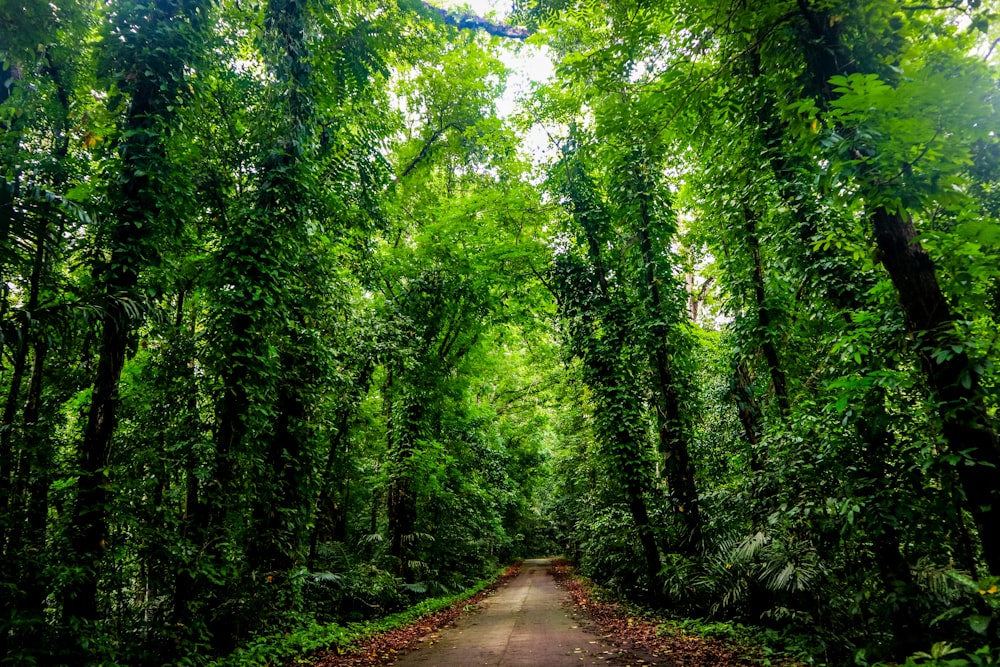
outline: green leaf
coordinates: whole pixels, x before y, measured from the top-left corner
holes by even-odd
[[[985,635],[992,619],[990,616],[978,615],[973,615],[968,618],[968,622],[971,629],[978,634]]]

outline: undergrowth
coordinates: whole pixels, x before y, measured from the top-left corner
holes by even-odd
[[[262,635],[226,657],[209,663],[206,667],[268,667],[288,664],[297,658],[296,662],[303,664],[309,662],[302,658],[316,651],[336,649],[347,649],[368,637],[411,624],[423,617],[447,608],[480,592],[492,584],[508,568],[502,568],[491,578],[479,580],[472,586],[458,593],[428,598],[404,610],[381,618],[344,624],[319,624],[314,622],[293,632]]]

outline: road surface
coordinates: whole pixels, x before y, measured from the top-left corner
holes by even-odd
[[[419,649],[408,654],[395,663],[397,667],[564,667],[613,663],[619,652],[604,646],[598,637],[582,629],[571,614],[566,593],[556,585],[548,570],[551,563],[548,559],[524,560],[520,575],[482,602],[477,610],[460,618],[455,626],[444,629],[424,642]]]

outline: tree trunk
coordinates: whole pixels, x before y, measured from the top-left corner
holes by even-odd
[[[599,346],[583,343],[587,349],[581,356],[584,363],[584,379],[593,392],[598,414],[594,417],[598,439],[611,457],[616,469],[611,472],[619,478],[640,543],[650,587],[650,597],[654,600],[662,597],[661,557],[645,498],[646,476],[643,467],[643,427],[635,423],[644,401],[637,381],[619,356],[619,347],[626,345],[627,335],[614,310],[614,296],[610,290],[607,268],[603,261],[601,233],[608,224],[606,213],[594,198],[577,164],[569,167],[568,193],[574,218],[585,235],[593,282],[584,288],[575,284],[567,285],[567,296],[572,299],[578,289],[593,290],[597,298],[588,300],[576,314],[586,338],[594,335],[594,330],[599,326],[605,329],[609,340]],[[560,309],[565,307],[566,298],[560,298]]]
[[[765,286],[765,277],[756,225],[757,220],[756,213],[745,204],[743,208],[747,244],[753,268],[752,277],[753,292],[758,321],[759,345],[767,363],[775,398],[782,420],[787,422],[790,412],[790,406],[786,379],[773,338],[771,310],[768,305]]]
[[[68,527],[73,565],[79,568],[80,576],[62,592],[62,620],[72,630],[79,648],[72,657],[81,664],[95,657],[96,644],[87,645],[89,627],[100,620],[97,597],[101,563],[108,544],[107,508],[111,488],[109,474],[113,434],[115,430],[119,383],[138,306],[134,293],[141,271],[151,262],[157,250],[149,237],[159,205],[160,182],[153,177],[165,162],[163,123],[172,117],[187,59],[183,48],[159,42],[183,18],[194,24],[198,19],[195,0],[178,0],[160,3],[143,15],[138,26],[129,33],[121,48],[123,56],[137,59],[133,78],[124,77],[122,85],[130,94],[128,110],[119,129],[118,150],[121,158],[120,187],[110,239],[110,262],[102,267],[106,310],[103,318],[97,368],[86,425],[78,458],[79,474],[76,499]],[[161,52],[153,61],[147,54],[156,48]],[[125,7],[122,12],[138,11],[137,7]]]
[[[588,379],[601,414],[595,417],[599,437],[605,442],[614,463],[641,546],[650,588],[649,597],[653,602],[662,596],[663,582],[660,572],[662,564],[659,548],[645,498],[647,473],[643,468],[645,458],[642,453],[643,429],[636,421],[636,406],[641,405],[642,400],[635,382],[618,368],[617,360],[607,358],[607,353],[596,352],[588,361]]]
[[[961,461],[956,468],[972,516],[976,523],[987,567],[992,574],[1000,572],[1000,502],[1000,451],[979,393],[979,377],[971,367],[967,353],[956,341],[954,334],[955,321],[938,283],[933,262],[919,242],[911,219],[878,206],[869,214],[883,263],[895,286],[911,332],[916,335],[920,362],[938,401],[943,434],[951,453],[967,452],[968,461]]]
[[[679,393],[669,366],[667,345],[668,329],[663,323],[667,316],[663,311],[663,307],[649,229],[652,222],[646,197],[642,197],[640,204],[642,226],[639,230],[639,236],[647,305],[647,316],[652,322],[650,360],[653,371],[659,450],[675,510],[680,514],[685,531],[678,549],[687,556],[694,556],[702,542],[700,513],[693,464],[689,450],[690,431],[680,405]]]
[[[762,434],[762,411],[755,395],[752,376],[746,363],[741,361],[735,367],[732,382],[732,396],[737,408],[737,415],[744,432],[744,436],[749,448],[748,458],[750,471],[755,476],[763,470],[763,463],[765,456],[761,450]]]
[[[867,534],[871,536],[874,558],[887,594],[886,601],[893,606],[889,612],[894,638],[893,657],[903,659],[922,647],[920,614],[915,605],[921,597],[901,548],[903,542],[895,524],[887,518],[887,512],[875,507],[862,518]],[[868,478],[864,483],[875,492],[871,494],[876,502],[892,504],[894,500],[883,491],[889,476],[885,463],[891,457],[895,437],[888,428],[891,420],[884,407],[884,393],[880,389],[874,391],[857,422],[858,435],[865,445],[863,452],[864,470]]]
[[[359,372],[349,396],[345,397],[344,402],[340,407],[335,431],[331,435],[324,470],[320,480],[320,491],[312,511],[315,526],[312,533],[309,554],[310,564],[315,560],[319,541],[324,538],[334,541],[346,541],[346,517],[344,507],[346,500],[342,497],[338,498],[332,489],[334,468],[346,443],[352,417],[356,409],[356,403],[368,390],[373,369],[371,363],[366,363]]]
[[[417,518],[416,498],[412,488],[412,477],[409,469],[411,459],[415,453],[423,416],[422,406],[414,402],[403,401],[402,411],[394,420],[394,431],[389,455],[392,462],[392,479],[390,483],[388,498],[388,518],[390,542],[390,553],[398,562],[397,574],[409,583],[413,581],[414,574],[411,565]]]
[[[35,247],[29,286],[28,300],[21,312],[22,317],[7,396],[0,426],[0,547],[8,561],[12,555],[6,548],[6,533],[16,515],[16,500],[12,497],[13,490],[19,483],[14,474],[14,453],[12,445],[15,432],[15,422],[32,336],[32,322],[38,307],[42,275],[45,264],[45,243],[49,225],[44,223],[36,231]]]
[[[951,453],[968,452],[969,465],[964,461],[957,466],[958,476],[977,527],[987,565],[993,574],[1000,572],[1000,531],[996,530],[1000,513],[1000,456],[996,437],[978,391],[979,377],[970,367],[967,353],[954,339],[955,320],[939,285],[933,261],[920,244],[911,218],[882,205],[871,204],[868,213],[881,259],[895,287],[910,330],[916,337],[920,364],[938,401],[943,436]],[[797,0],[799,12],[806,23],[801,46],[816,97],[827,102],[834,96],[828,80],[834,75],[851,73],[863,67],[864,61],[853,57],[841,34],[842,22],[833,19],[822,5],[812,6],[809,0]],[[866,196],[877,195],[879,187],[872,176],[861,173],[860,183]]]
[[[118,385],[126,356],[129,317],[118,303],[110,307],[103,323],[101,344],[97,375],[93,387],[91,404],[78,463],[80,472],[75,506],[71,518],[71,548],[82,573],[79,579],[64,592],[63,621],[68,624],[77,622],[90,623],[98,620],[97,590],[100,566],[107,546],[108,529],[106,513],[110,490],[108,470],[118,402]],[[109,297],[131,289],[136,284],[137,274],[122,271],[110,281]],[[129,261],[120,251],[112,254],[112,261],[119,263]]]
[[[39,555],[44,551],[52,452],[51,443],[39,424],[40,406],[43,386],[45,360],[48,348],[45,337],[26,326],[22,328],[20,344],[27,345],[30,339],[34,357],[22,416],[23,428],[17,470],[12,483],[9,511],[10,540],[5,560],[12,567],[20,563],[18,575],[23,604],[18,614],[29,621],[23,627],[19,641],[25,647],[41,648],[41,643],[32,640],[40,635],[45,622],[43,605],[47,592],[39,561]],[[31,320],[38,307],[41,281],[46,265],[45,237],[48,231],[47,224],[39,231],[26,311],[26,322]],[[13,423],[9,423],[4,433],[13,430]]]
[[[266,469],[273,473],[269,487],[255,498],[252,520],[254,537],[248,548],[248,563],[252,572],[265,573],[267,581],[276,591],[284,586],[287,573],[305,558],[305,526],[309,516],[308,498],[312,495],[305,488],[311,461],[303,447],[308,440],[304,433],[305,406],[297,391],[285,379],[279,388],[275,431],[269,440],[265,463]],[[289,373],[290,356],[284,355],[284,372]]]

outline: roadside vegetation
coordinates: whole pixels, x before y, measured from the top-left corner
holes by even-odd
[[[599,586],[660,613],[681,630],[785,637],[799,660],[830,664],[993,665],[1000,659],[1000,344],[1000,8],[995,1],[793,0],[723,3],[705,0],[522,0],[502,20],[406,0],[0,0],[0,660],[3,665],[210,665],[286,643],[308,652],[341,629],[448,601],[521,556],[562,553]],[[516,53],[535,66],[533,83],[510,66]]]

